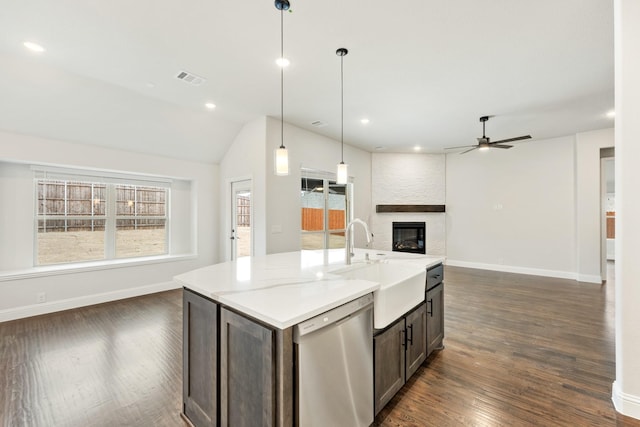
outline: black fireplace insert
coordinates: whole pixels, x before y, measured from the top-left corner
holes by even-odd
[[[426,254],[425,241],[425,222],[392,222],[393,234],[392,250],[394,251]]]

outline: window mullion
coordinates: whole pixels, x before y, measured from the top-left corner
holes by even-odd
[[[69,198],[68,191],[68,182],[64,180],[64,219],[65,217],[64,224],[64,231],[67,232],[68,230],[68,196]]]
[[[106,202],[105,211],[106,218],[105,225],[105,259],[114,259],[116,254],[116,190],[114,184],[107,184],[106,193]]]
[[[324,248],[329,250],[330,246],[329,219],[329,182],[326,178],[323,181],[324,206],[324,211],[323,215],[324,221],[323,231],[324,237]]]

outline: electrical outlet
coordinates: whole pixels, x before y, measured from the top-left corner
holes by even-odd
[[[42,303],[46,302],[46,294],[45,292],[41,292],[37,294],[37,301],[38,303]]]

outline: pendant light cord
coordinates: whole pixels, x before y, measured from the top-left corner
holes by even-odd
[[[344,128],[344,99],[343,78],[344,80],[343,73],[343,61],[344,55],[340,55],[341,63],[341,164],[344,164],[344,144],[343,140]]]
[[[284,100],[283,102],[284,96],[284,64],[281,64],[281,123],[281,141],[280,150],[285,148],[284,144],[283,131],[283,108]],[[283,49],[284,43],[283,18],[284,10],[282,9],[280,10],[281,14],[281,61],[284,61],[284,47]]]

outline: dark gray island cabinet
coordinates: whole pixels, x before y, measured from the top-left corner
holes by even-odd
[[[424,302],[387,328],[374,334],[374,409],[376,414],[387,404],[424,361],[427,355],[426,336],[427,319],[426,314],[426,305]]]
[[[294,326],[291,321],[279,327],[254,317],[243,310],[230,307],[224,302],[216,301],[185,286],[183,292],[183,400],[182,415],[192,426],[267,426],[288,427],[298,425],[296,381],[297,371],[297,345],[294,341]],[[376,415],[424,362],[433,350],[442,348],[444,334],[443,273],[442,263],[427,269],[424,300],[382,330],[370,330],[373,347],[373,410]],[[358,282],[350,282],[349,287],[358,286]],[[279,310],[287,309],[286,303]]]
[[[293,353],[292,328],[281,330],[268,327],[260,322],[235,312],[186,288],[183,293],[183,414],[195,427],[210,426],[293,426]]]
[[[427,324],[426,333],[427,357],[435,350],[443,348],[444,330],[444,272],[443,265],[439,264],[428,269],[427,272],[426,301],[427,309]]]
[[[444,271],[442,263],[427,269],[427,273],[425,301],[383,330],[374,331],[374,406],[376,415],[389,402],[433,351],[443,348],[444,328]]]

